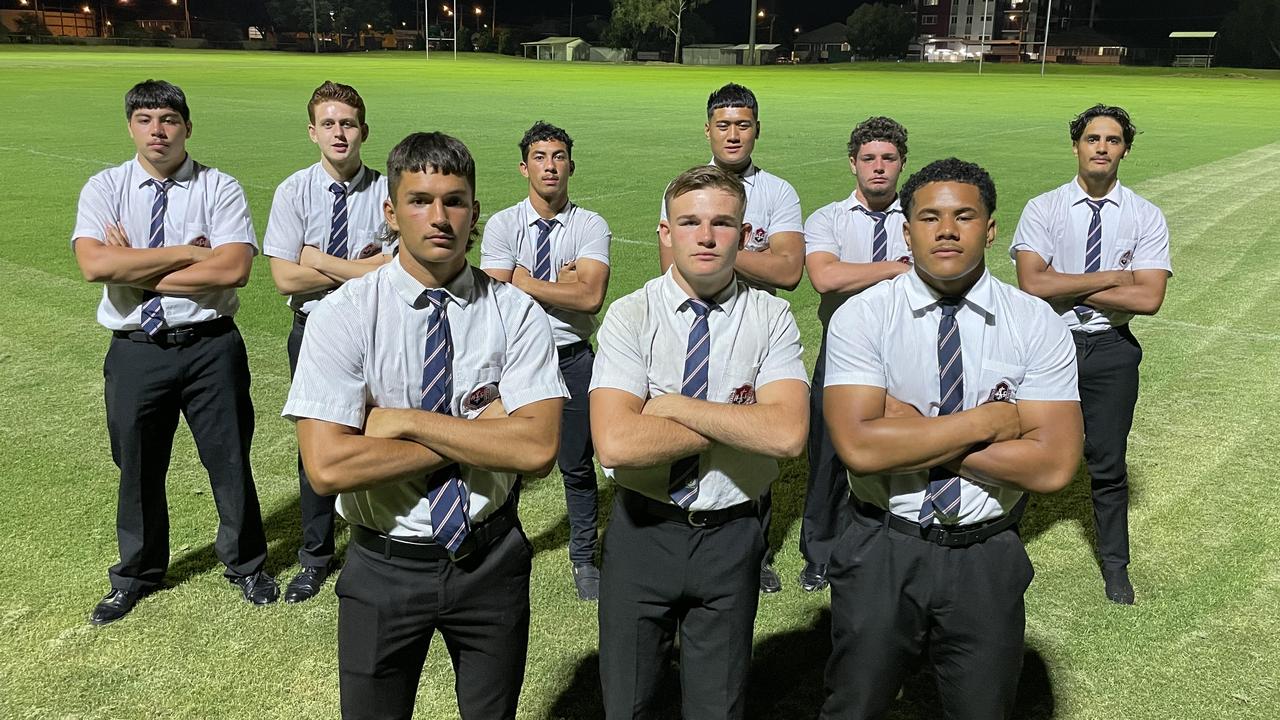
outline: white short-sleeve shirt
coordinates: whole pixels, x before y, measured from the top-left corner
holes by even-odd
[[[1015,260],[1019,251],[1035,252],[1057,271],[1072,274],[1084,273],[1087,237],[1092,211],[1084,201],[1089,197],[1076,178],[1029,201],[1020,218],[1010,249],[1010,256]],[[1162,212],[1153,204],[1117,182],[1106,196],[1106,203],[1101,210],[1102,242],[1100,270],[1163,270],[1172,274],[1168,227]],[[1133,316],[1124,312],[1089,309],[1080,311],[1068,306],[1060,315],[1072,331],[1096,332],[1127,324]]]
[[[289,176],[276,188],[263,241],[264,255],[298,263],[304,245],[326,251],[331,233],[335,195],[329,188],[336,182],[325,170],[322,164],[318,162]],[[386,179],[375,170],[363,166],[352,179],[342,184],[346,187],[347,237],[347,260],[363,259],[384,252],[384,240],[388,235],[383,208],[388,192]],[[317,301],[331,291],[327,291],[291,296],[287,304],[295,310],[309,314]]]
[[[419,408],[430,304],[421,297],[426,288],[409,274],[397,258],[379,269],[344,284],[319,303],[309,319],[296,371],[283,415],[291,419],[310,418],[358,428],[364,427],[368,407]],[[446,309],[453,349],[451,414],[458,417],[476,418],[491,401],[500,397],[508,413],[536,401],[567,396],[545,312],[528,296],[468,265],[444,288],[451,297]],[[431,521],[426,499],[427,477],[339,495],[338,510],[348,522],[399,537],[431,537]],[[470,494],[469,516],[480,521],[502,505],[519,478],[516,474],[492,472],[463,465],[461,470]]]
[[[669,393],[680,394],[689,334],[695,315],[687,305],[688,295],[676,284],[671,271],[611,304],[597,337],[598,347],[590,389],[613,388],[647,399]],[[713,300],[717,305],[708,316],[710,347],[707,401],[742,404],[755,402],[755,390],[775,381],[793,379],[808,383],[798,329],[787,302],[736,280]],[[721,509],[759,498],[779,474],[776,460],[715,443],[700,458],[700,490],[691,510]],[[619,485],[669,504],[670,463],[639,469],[603,469]]]
[[[801,206],[798,194],[790,183],[751,164],[741,177],[747,198],[744,223],[750,225],[752,229],[743,249],[750,252],[762,252],[770,248],[770,236],[785,232],[804,233],[804,226]],[[744,279],[749,284],[772,293],[776,293],[776,288]],[[668,220],[665,198],[660,208],[660,220]]]
[[[257,254],[257,243],[243,189],[232,176],[194,162],[189,156],[171,177],[174,182],[168,193],[164,224],[165,247],[194,244],[217,248],[230,243],[249,244]],[[76,238],[82,237],[105,241],[107,225],[116,224],[122,227],[133,248],[148,248],[152,210],[156,195],[154,187],[146,183],[152,179],[134,157],[124,164],[104,170],[90,178],[80,194],[75,228],[70,238],[73,251]],[[161,295],[166,327],[179,327],[235,315],[240,303],[234,288],[180,296]],[[110,330],[135,330],[140,328],[144,291],[132,285],[104,284],[103,296],[97,311],[97,321]]]
[[[518,265],[533,271],[535,246],[540,231],[535,224],[540,218],[527,197],[522,201],[493,215],[485,225],[481,245],[480,268],[485,269],[512,270]],[[555,217],[556,223],[550,234],[551,279],[555,281],[561,266],[580,259],[590,259],[609,265],[611,233],[606,221],[598,214],[575,205],[570,202]],[[557,346],[565,346],[589,339],[596,326],[596,315],[550,306],[543,306],[549,317]]]
[[[984,273],[964,297],[955,317],[961,338],[964,392],[963,409],[970,409],[989,400],[1078,401],[1075,347],[1070,335],[1048,304]],[[827,338],[827,362],[825,386],[862,385],[884,388],[890,395],[915,407],[925,417],[937,417],[940,400],[938,358],[939,296],[913,271],[873,286],[846,302],[833,316]],[[859,499],[915,521],[928,483],[928,470],[860,476],[848,473],[852,492]],[[961,480],[961,505],[954,523],[966,525],[1000,517],[1010,511],[1023,494],[1020,490],[983,485]]]
[[[873,263],[875,221],[859,208],[866,209],[854,191],[848,198],[828,204],[810,215],[804,226],[806,256],[818,252],[825,252],[836,256],[841,263]],[[903,231],[904,217],[899,200],[895,198],[892,204],[884,211],[887,215],[884,226],[886,230],[886,260],[911,263],[911,254],[905,240]],[[818,316],[824,328],[828,325],[832,315],[852,294],[832,292],[821,294]]]

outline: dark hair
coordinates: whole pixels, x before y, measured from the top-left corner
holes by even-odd
[[[440,132],[417,132],[407,136],[390,151],[387,162],[387,175],[389,196],[394,200],[401,175],[406,172],[425,172],[429,170],[443,175],[457,175],[465,177],[473,193],[476,187],[475,176],[475,162],[467,147],[458,139]]]
[[[863,144],[880,141],[892,143],[896,148],[901,159],[905,161],[908,150],[907,144],[908,132],[901,124],[890,118],[882,116],[868,118],[857,125],[851,133],[848,145],[849,157],[854,157]]]
[[[718,89],[709,96],[707,104],[707,116],[709,120],[717,109],[725,108],[744,107],[750,109],[755,119],[759,121],[759,112],[757,100],[751,90],[739,84],[729,83]]]
[[[746,195],[742,181],[736,174],[728,172],[714,165],[700,165],[687,170],[670,183],[664,195],[664,202],[670,215],[670,202],[675,198],[695,190],[711,188],[721,190],[732,195],[738,200],[740,214],[746,210]]]
[[[170,108],[177,111],[182,117],[185,123],[190,121],[190,113],[184,93],[178,86],[165,81],[148,79],[135,85],[125,95],[125,111],[126,119],[131,118],[135,111],[141,109],[151,109]]]
[[[522,162],[527,161],[529,148],[533,143],[549,141],[558,141],[565,145],[568,156],[572,159],[573,140],[565,130],[549,123],[539,120],[524,134],[519,144]]]
[[[1080,113],[1069,124],[1070,135],[1073,143],[1079,141],[1090,121],[1098,117],[1108,117],[1113,119],[1121,126],[1124,140],[1126,147],[1131,146],[1138,131],[1127,112],[1122,108],[1099,103]]]
[[[978,165],[952,157],[929,163],[911,176],[902,187],[899,195],[904,215],[910,219],[916,191],[927,184],[937,182],[956,182],[971,185],[978,189],[983,203],[989,215],[994,215],[996,208],[996,187],[988,172]]]
[[[310,122],[315,123],[314,108],[324,102],[340,102],[356,109],[360,125],[365,125],[365,105],[359,93],[351,86],[326,80],[323,84],[316,88],[307,106]]]

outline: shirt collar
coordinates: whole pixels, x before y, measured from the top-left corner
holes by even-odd
[[[994,317],[994,285],[989,270],[985,269],[983,273],[977,281],[962,298],[963,304],[990,317]],[[908,273],[909,278],[906,284],[906,293],[910,307],[913,312],[928,311],[938,304],[941,295],[923,281],[914,269]]]
[[[752,162],[749,163],[748,168],[744,171],[740,177],[744,185],[754,185],[756,177],[762,171]],[[711,165],[715,165],[714,157],[706,164]]]
[[[397,254],[387,270],[391,284],[404,302],[416,308],[422,307],[421,295],[429,289],[406,271],[401,262],[402,255]],[[452,301],[465,308],[474,298],[476,289],[472,268],[469,263],[443,288],[450,296]]]
[[[189,153],[180,166],[168,179],[173,181],[173,185],[187,189],[195,174],[195,164]],[[135,169],[142,178],[138,183],[137,187],[144,187],[153,177],[143,168],[136,156],[132,161]]]
[[[533,207],[530,199],[527,196],[522,202],[523,209],[527,226],[532,227],[541,217]],[[574,206],[573,201],[566,201],[565,206],[552,218],[562,227],[567,227],[568,218]]]
[[[1071,203],[1073,205],[1083,204],[1086,199],[1092,199],[1081,185],[1078,177],[1072,180],[1070,184],[1072,188]],[[1103,199],[1109,201],[1117,207],[1121,207],[1122,193],[1122,183],[1117,179],[1116,183]]]
[[[323,167],[322,163],[317,162],[315,166],[316,173],[314,177],[317,185],[327,192],[333,183],[338,182],[343,185],[348,195],[355,189],[359,188],[366,174],[366,167],[362,164],[355,175],[349,180],[345,182],[334,180]]]
[[[674,265],[662,276],[661,289],[664,304],[670,311],[678,313],[691,297],[674,281]],[[734,279],[720,292],[709,300],[727,314],[731,313],[740,291],[738,278],[735,273]]]
[[[856,187],[847,200],[847,204],[850,211],[856,211],[860,208],[870,211],[857,197]],[[894,200],[884,211],[886,215],[894,212],[903,213],[899,196],[895,196]]]

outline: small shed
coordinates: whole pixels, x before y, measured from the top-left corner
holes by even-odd
[[[848,38],[848,28],[844,23],[834,22],[817,29],[796,35],[792,44],[795,57],[802,62],[846,62],[851,59],[852,51]]]
[[[554,36],[538,41],[522,43],[524,57],[540,60],[565,61],[586,61],[590,59],[591,45],[580,37]]]
[[[775,63],[780,46],[776,43],[756,43],[755,48],[755,65],[766,65]],[[733,64],[746,64],[750,51],[750,45],[744,43],[727,48],[736,55],[736,60]]]
[[[1169,34],[1174,54],[1172,66],[1177,67],[1211,67],[1215,55],[1217,31],[1176,31]]]
[[[694,44],[683,46],[680,51],[683,64],[688,65],[727,65],[738,64],[735,53],[731,52],[732,45],[727,43],[721,44]]]

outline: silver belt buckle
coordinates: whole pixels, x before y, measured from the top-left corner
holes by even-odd
[[[700,514],[700,513],[705,515],[704,511],[699,511],[689,510],[687,514],[687,521],[690,526],[701,528],[706,527],[705,519],[701,522],[698,521],[696,516]]]

